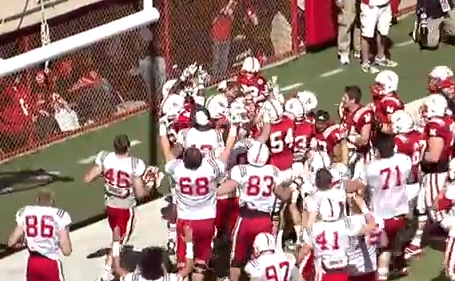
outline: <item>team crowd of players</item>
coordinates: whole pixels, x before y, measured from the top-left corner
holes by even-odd
[[[276,78],[267,81],[259,72],[260,66],[257,59],[250,57],[244,61],[241,72],[236,80],[222,82],[218,88],[219,93],[206,99],[199,74],[203,72],[196,64],[188,66],[178,79],[165,83],[161,108],[160,137],[166,172],[170,180],[174,211],[168,223],[168,253],[175,256],[177,274],[168,274],[163,266],[165,254],[161,248],[148,248],[136,271],[128,272],[120,267],[121,246],[127,242],[133,228],[134,208],[138,199],[148,196],[161,182],[162,176],[157,167],[147,167],[143,161],[129,154],[129,138],[122,134],[114,138],[114,152],[100,152],[84,179],[88,184],[101,176],[105,182],[107,219],[113,232],[112,250],[108,255],[99,280],[111,280],[116,277],[126,280],[184,279],[191,275],[193,281],[202,281],[210,268],[214,241],[223,240],[231,246],[231,263],[229,280],[238,281],[244,271],[254,281],[322,280],[327,281],[363,280],[367,281],[388,280],[393,272],[406,276],[408,261],[422,253],[421,239],[424,231],[441,228],[448,236],[443,267],[449,280],[455,280],[455,206],[455,164],[454,155],[455,125],[453,116],[455,88],[452,70],[445,66],[436,66],[429,75],[429,96],[425,99],[416,119],[404,111],[404,104],[397,93],[399,77],[390,69],[379,72],[370,88],[373,102],[362,106],[362,90],[356,86],[347,86],[341,98],[338,123],[334,122],[327,111],[317,108],[317,95],[306,90],[287,100],[281,95]],[[26,206],[16,214],[17,225],[7,242],[9,247],[27,247],[30,253],[27,265],[27,281],[52,281],[63,280],[58,254],[70,255],[72,251],[68,227],[71,221],[68,213],[53,206],[52,194],[44,191],[39,194],[36,205]],[[411,241],[405,245],[398,239],[410,219],[417,221],[418,226]],[[283,228],[292,228],[296,235],[295,250],[291,255],[283,245]],[[288,209],[293,226],[283,225],[283,209]]]

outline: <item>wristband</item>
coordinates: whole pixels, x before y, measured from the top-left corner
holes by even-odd
[[[347,137],[348,141],[349,141],[355,144],[357,137],[358,136],[351,136],[353,135]]]
[[[366,205],[363,205],[360,209],[363,215],[364,214],[368,214],[370,211]]]
[[[118,242],[113,242],[112,249],[112,256],[115,257],[119,257],[120,255],[120,243]]]
[[[238,128],[236,125],[231,125],[229,132],[229,137],[235,137],[237,136],[237,132]]]
[[[191,242],[186,242],[186,253],[185,258],[188,259],[193,259],[194,257],[193,247],[193,243]]]
[[[167,128],[165,124],[160,124],[159,131],[160,136],[165,136],[167,133]]]

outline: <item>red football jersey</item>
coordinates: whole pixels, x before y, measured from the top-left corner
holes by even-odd
[[[455,128],[455,123],[448,115],[443,117],[434,117],[428,120],[425,126],[423,131],[423,135],[426,141],[434,137],[441,138],[444,143],[443,149],[441,153],[439,161],[436,163],[425,163],[422,167],[423,171],[429,173],[440,173],[448,171],[448,165],[451,158],[453,154],[453,143],[454,141],[453,132]]]
[[[294,161],[301,161],[310,146],[311,140],[315,133],[315,128],[314,124],[305,120],[300,122],[295,122],[294,146],[293,148],[294,154]]]
[[[294,120],[286,116],[285,116],[277,123],[271,124],[271,128],[269,140],[269,146],[271,153],[270,157],[269,164],[274,165],[279,169],[283,171],[291,168],[293,163],[293,149],[295,129],[295,124]]]
[[[421,173],[420,172],[420,164],[425,152],[427,145],[425,138],[422,133],[416,131],[412,131],[405,134],[399,134],[395,136],[395,141],[396,151],[404,154],[410,157],[412,162],[412,181],[409,183],[416,183],[420,178]]]
[[[254,75],[256,76],[251,76],[251,77],[241,73],[238,77],[237,80],[243,87],[246,91],[252,94],[252,96],[256,98],[262,96],[265,98],[268,94],[267,89],[267,82],[263,76],[259,74]]]
[[[375,115],[379,120],[382,123],[389,123],[390,121],[388,117],[388,115],[392,114],[399,110],[404,110],[404,104],[400,97],[395,93],[392,94],[383,96],[382,97],[382,98],[377,100],[374,102],[375,108]]]
[[[316,145],[321,146],[331,157],[333,154],[333,150],[336,144],[337,144],[342,140],[342,136],[340,126],[338,125],[332,125],[328,127],[322,132],[315,132],[314,138],[316,142]]]
[[[361,134],[363,127],[372,123],[373,115],[373,110],[370,108],[365,106],[361,106],[354,111],[344,115],[342,121],[341,119],[341,124],[343,128],[347,133],[349,135],[356,135]],[[357,151],[361,153],[367,153],[371,149],[369,144],[362,147],[357,147]]]

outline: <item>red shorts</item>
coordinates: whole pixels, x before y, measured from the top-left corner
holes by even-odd
[[[133,230],[134,222],[135,209],[133,208],[126,209],[109,207],[110,206],[106,207],[107,219],[110,227],[112,231],[117,227],[119,227],[120,235],[122,239],[121,243],[123,244],[127,243],[130,237]]]
[[[48,258],[36,253],[32,253],[29,257],[27,262],[26,275],[26,281],[40,281],[44,280],[49,281],[63,281],[64,279],[62,269],[62,265],[60,261]]]
[[[212,254],[212,246],[215,233],[215,219],[193,220],[186,220],[177,218],[176,228],[177,240],[177,257],[178,267],[181,268],[185,266],[186,262],[186,244],[184,238],[184,232],[186,227],[188,226],[192,229],[193,233],[193,240],[194,262],[202,262],[207,264]]]

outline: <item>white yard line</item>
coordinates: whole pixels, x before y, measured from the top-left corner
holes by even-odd
[[[404,47],[415,43],[414,42],[413,40],[409,40],[407,41],[395,44],[394,43],[394,47]]]
[[[84,158],[78,161],[77,163],[80,164],[84,165],[88,164],[93,163],[93,162],[96,158],[97,155],[91,155],[91,156]],[[130,143],[131,147],[137,146],[138,145],[142,143],[142,141],[138,140],[132,140]]]
[[[341,68],[339,68],[323,73],[318,77],[323,78],[329,77],[335,75],[344,71],[346,69],[339,67]]]
[[[294,84],[293,84],[283,87],[280,89],[282,92],[286,92],[300,87],[304,84],[302,83],[296,83]]]

